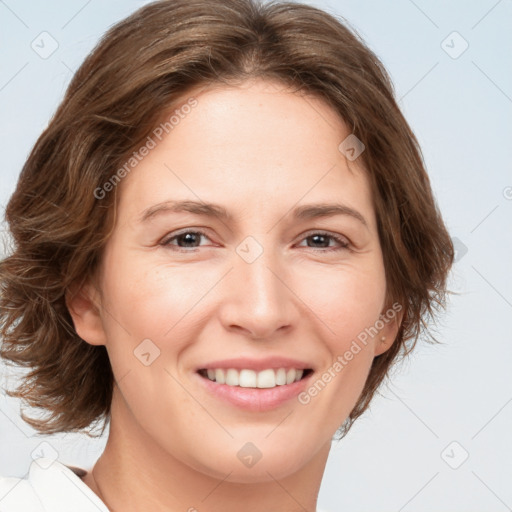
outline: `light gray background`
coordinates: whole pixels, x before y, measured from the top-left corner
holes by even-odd
[[[512,341],[510,322],[512,310],[512,171],[511,117],[512,111],[512,2],[508,0],[451,1],[401,0],[336,0],[308,2],[347,19],[382,60],[393,78],[400,104],[422,146],[438,202],[458,249],[458,260],[452,272],[450,288],[459,294],[452,298],[448,312],[441,319],[436,332],[443,345],[420,345],[414,355],[396,371],[393,379],[345,439],[332,448],[320,494],[319,507],[328,510],[417,512],[434,510],[499,512],[512,509],[512,384],[510,376]],[[24,161],[36,139],[53,114],[74,71],[107,28],[147,2],[131,0],[0,0],[0,202],[3,208],[13,190]],[[47,437],[39,436],[19,418],[19,402],[0,396],[0,474],[25,476],[33,456],[55,448],[62,462],[89,468],[100,454],[106,438],[94,441],[74,434]],[[44,60],[31,47],[32,40],[38,42],[46,30],[60,45],[53,54]],[[2,384],[8,377],[4,367],[0,367]],[[470,456],[456,469],[465,456]]]

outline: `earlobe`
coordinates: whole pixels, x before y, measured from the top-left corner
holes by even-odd
[[[385,352],[391,347],[395,340],[396,336],[381,336],[376,338],[376,342],[374,346],[374,356],[376,356],[380,355]]]
[[[87,283],[83,285],[69,289],[66,293],[66,305],[72,318],[75,330],[80,338],[92,345],[106,345],[106,338],[101,316],[99,302],[99,295],[97,291],[91,283]]]
[[[391,319],[387,321],[385,325],[378,334],[375,339],[374,350],[374,355],[377,356],[387,351],[392,346],[395,341],[401,326],[403,317],[403,311],[401,311]]]

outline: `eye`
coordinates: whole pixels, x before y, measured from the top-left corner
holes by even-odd
[[[343,237],[324,232],[315,232],[302,239],[306,241],[311,240],[313,244],[311,246],[308,242],[307,248],[313,248],[323,249],[326,251],[336,251],[349,249],[350,243]],[[338,246],[333,247],[329,247],[330,240],[338,244]]]
[[[160,245],[170,248],[179,252],[194,252],[186,249],[194,249],[198,247],[202,236],[203,237],[209,239],[205,233],[201,231],[195,230],[188,230],[174,235],[168,238],[163,240]],[[176,244],[172,243],[174,241],[178,242]]]
[[[201,238],[210,239],[203,231],[197,230],[186,230],[171,236],[163,240],[160,245],[167,247],[179,252],[195,252],[194,250],[200,246]],[[301,240],[312,242],[307,244],[307,248],[320,249],[324,251],[336,251],[345,250],[350,248],[350,243],[344,237],[325,232],[315,232],[308,235]],[[331,241],[339,245],[333,247],[329,245]]]

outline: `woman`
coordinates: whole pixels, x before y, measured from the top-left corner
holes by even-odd
[[[147,5],[110,30],[75,75],[60,107],[28,158],[5,214],[16,246],[1,265],[2,358],[31,370],[20,386],[9,393],[49,413],[45,419],[22,417],[44,434],[110,427],[106,449],[91,470],[71,469],[48,456],[34,461],[26,479],[4,478],[0,484],[1,510],[159,511],[313,510],[333,436],[343,437],[366,408],[395,361],[412,350],[425,323],[444,302],[446,277],[453,260],[453,247],[434,200],[417,141],[395,101],[390,80],[376,56],[337,19],[313,7],[291,3],[258,3],[248,0],[164,0]]]

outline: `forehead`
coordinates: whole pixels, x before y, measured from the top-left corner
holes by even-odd
[[[153,203],[173,199],[194,199],[247,208],[261,208],[264,200],[266,212],[277,206],[291,206],[302,201],[340,201],[356,203],[368,213],[373,209],[366,174],[357,161],[349,162],[339,149],[339,145],[350,133],[340,116],[321,99],[296,93],[277,83],[254,79],[239,86],[218,85],[193,89],[182,96],[169,112],[162,116],[162,123],[151,136],[154,146],[121,183],[122,191],[119,206],[133,214]]]

